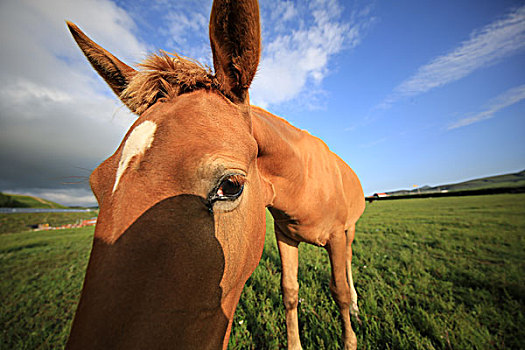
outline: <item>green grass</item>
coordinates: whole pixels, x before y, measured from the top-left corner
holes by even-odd
[[[520,349],[525,335],[525,194],[499,195],[380,201],[368,205],[363,218],[359,221],[354,246],[354,277],[358,294],[362,324],[352,323],[361,349]],[[8,234],[0,236],[0,265],[2,338],[1,349],[61,348],[65,341],[81,286],[91,242],[93,228],[72,230]],[[269,229],[261,262],[244,289],[234,320],[229,349],[276,349],[286,346],[284,315],[280,292],[280,265],[273,230]],[[330,273],[327,253],[322,249],[302,243],[300,250],[299,283],[299,319],[302,343],[305,349],[340,349],[340,329],[336,307],[331,298],[328,287]]]
[[[501,188],[506,188],[509,193],[511,188],[515,190],[522,189],[525,187],[525,170],[519,171],[521,172],[500,175],[485,177],[452,184],[444,184],[431,187],[427,186],[424,186],[418,189],[394,191],[392,192],[386,192],[392,195],[401,195],[421,193],[434,192],[442,190],[447,190],[450,192],[478,190],[485,190]]]
[[[487,188],[510,187],[525,187],[525,171],[520,171],[522,172],[486,177],[472,180],[450,185],[444,185],[439,187],[447,188],[452,191],[458,190],[479,189]]]
[[[0,309],[0,320],[2,331],[0,349],[54,349],[63,347],[67,338],[78,299],[89,254],[93,232],[93,227],[79,229],[20,233],[0,235],[0,297],[2,301]]]
[[[466,349],[521,348],[525,332],[525,194],[405,200],[376,202],[368,205],[363,218],[359,221],[354,246],[353,271],[360,304],[362,325],[354,324],[360,348],[431,349]],[[272,349],[284,345],[285,334],[284,315],[279,289],[280,275],[279,259],[273,235],[269,234],[261,263],[245,288],[235,318],[235,325],[230,343],[231,348]],[[299,283],[300,291],[299,321],[303,346],[308,349],[339,349],[340,328],[335,303],[331,300],[328,285],[330,275],[327,255],[324,250],[303,243],[300,247]]]
[[[63,209],[68,207],[41,198],[23,195],[0,193],[0,207],[13,207],[36,208],[42,208]]]
[[[0,234],[20,232],[31,230],[30,225],[44,224],[47,223],[51,226],[58,226],[71,223],[75,223],[81,220],[89,219],[98,215],[98,211],[91,211],[89,212],[76,212],[54,213],[22,213],[0,214]]]

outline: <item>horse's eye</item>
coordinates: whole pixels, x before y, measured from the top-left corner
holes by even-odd
[[[232,175],[222,180],[222,181],[216,191],[215,195],[215,199],[220,200],[230,200],[238,198],[242,193],[244,186],[245,178],[241,175]]]

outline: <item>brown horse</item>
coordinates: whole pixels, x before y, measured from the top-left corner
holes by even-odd
[[[282,261],[282,280],[289,348],[300,348],[297,315],[298,291],[297,274],[299,241],[326,247],[330,257],[332,269],[331,291],[340,309],[343,321],[345,349],[356,349],[356,338],[350,323],[350,309],[357,312],[357,296],[352,282],[351,261],[355,223],[364,210],[364,196],[359,182],[353,171],[320,140],[257,107],[250,106],[248,89],[257,69],[260,53],[259,8],[256,0],[237,2],[221,0],[213,3],[210,24],[210,35],[215,75],[195,62],[178,56],[153,55],[143,63],[138,71],[126,65],[92,41],[72,23],[67,23],[74,38],[92,65],[124,103],[139,116],[114,154],[100,165],[91,175],[90,183],[101,208],[81,297],[67,346],[71,349],[99,348],[146,349],[168,348],[179,349],[218,349],[227,347],[235,309],[245,283],[259,262],[263,249],[265,230],[265,207],[269,207],[275,219],[275,230]]]

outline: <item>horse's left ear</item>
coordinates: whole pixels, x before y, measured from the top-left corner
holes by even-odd
[[[243,103],[248,101],[248,89],[256,72],[259,61],[261,44],[260,33],[259,8],[257,0],[234,1],[228,0],[214,0],[212,8],[209,29],[210,39],[216,77],[221,85],[223,91],[233,102]]]

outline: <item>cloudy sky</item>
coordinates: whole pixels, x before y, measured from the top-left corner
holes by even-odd
[[[250,92],[252,103],[259,105],[320,137],[358,173],[366,193],[454,182],[472,178],[522,170],[525,166],[525,7],[524,1],[492,0],[421,1],[417,0],[380,1],[348,1],[328,0],[302,1],[260,0],[263,34],[262,61]],[[115,150],[135,117],[122,106],[102,80],[95,74],[69,35],[64,20],[72,20],[97,42],[130,65],[140,62],[148,52],[164,49],[195,58],[208,65],[212,65],[207,30],[211,1],[191,0],[1,0],[0,5],[0,145],[0,191],[38,195],[65,204],[95,205],[87,180],[91,171]]]

